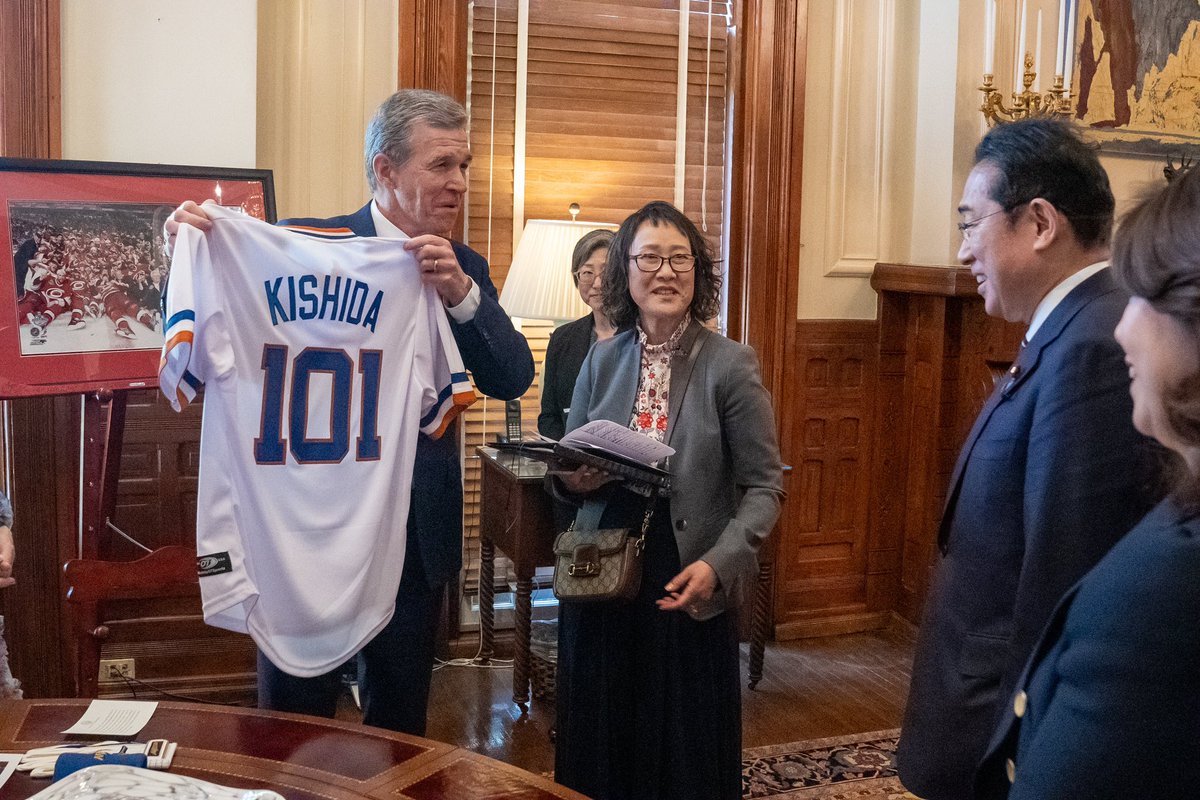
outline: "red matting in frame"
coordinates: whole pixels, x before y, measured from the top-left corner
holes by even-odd
[[[164,216],[185,200],[214,200],[270,222],[276,221],[271,171],[265,170],[17,159],[0,159],[0,348],[0,398],[76,393],[102,390],[156,387],[163,326],[157,301],[170,268],[161,254]]]

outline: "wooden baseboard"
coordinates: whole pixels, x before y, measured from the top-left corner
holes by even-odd
[[[257,702],[257,682],[255,673],[242,673],[218,676],[201,676],[190,678],[153,679],[137,682],[132,686],[110,682],[100,682],[98,695],[104,699],[174,700],[195,699],[208,702],[251,707]]]
[[[878,612],[863,612],[832,615],[779,624],[774,627],[774,639],[779,640],[788,640],[838,635],[885,628],[892,622],[894,615],[890,610]]]

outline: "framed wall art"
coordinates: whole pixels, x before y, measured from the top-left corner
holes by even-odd
[[[1076,118],[1089,128],[1105,150],[1160,155],[1196,155],[1200,150],[1200,6],[1195,0],[1078,0],[1076,35],[1078,53],[1072,89]]]
[[[170,266],[163,249],[163,222],[182,201],[211,199],[271,223],[276,219],[271,171],[262,170],[48,160],[0,159],[0,239],[5,257],[0,259],[0,398],[155,386],[163,335],[160,300]]]

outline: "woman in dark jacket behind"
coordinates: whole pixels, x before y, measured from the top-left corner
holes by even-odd
[[[558,328],[551,334],[545,360],[541,391],[541,412],[538,419],[538,430],[542,435],[558,440],[564,435],[566,418],[579,369],[592,344],[610,338],[616,331],[604,312],[602,296],[603,286],[602,274],[613,234],[609,229],[592,230],[579,239],[573,251],[571,267],[572,276],[583,300],[593,311],[588,315]]]
[[[1027,666],[976,778],[977,797],[1028,800],[1176,799],[1200,795],[1200,170],[1193,170],[1137,206],[1123,219],[1114,243],[1113,262],[1116,277],[1132,296],[1115,333],[1129,363],[1134,427],[1163,444],[1174,455],[1174,491],[1125,536],[1060,602]]]

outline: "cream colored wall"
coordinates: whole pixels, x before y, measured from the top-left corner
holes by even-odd
[[[1108,173],[1116,201],[1118,219],[1146,190],[1160,187],[1164,185],[1163,167],[1167,164],[1164,156],[1140,156],[1121,154],[1101,154],[1101,162]]]
[[[910,0],[827,0],[808,4],[808,48],[803,168],[799,316],[803,318],[873,318],[876,300],[867,282],[875,262],[892,260],[909,249],[910,228],[904,203],[897,203],[895,198],[912,198],[913,164],[911,149],[916,118],[912,106],[916,51],[905,44],[915,37],[919,18]]]
[[[200,5],[161,0],[70,0],[61,4],[63,158],[72,159],[251,167],[255,164],[256,11],[251,0],[208,0]]]
[[[362,161],[363,139],[366,123],[380,102],[397,89],[397,4],[386,0],[260,0],[258,19],[260,55],[258,70],[258,166],[273,169],[279,216],[328,216],[357,210],[369,197]]]
[[[279,215],[332,215],[358,209],[369,196],[361,162],[363,130],[372,111],[397,85],[397,4],[384,0],[209,0],[199,5],[163,0],[71,0],[62,4],[63,150],[64,158],[272,168]]]
[[[798,317],[802,318],[871,319],[876,315],[876,295],[869,285],[870,268],[877,261],[941,265],[954,265],[959,242],[955,209],[963,183],[971,168],[974,147],[987,129],[979,108],[983,61],[984,2],[975,0],[809,0],[804,170]],[[1100,159],[1109,173],[1120,214],[1146,186],[1161,184],[1163,159],[1105,152]],[[1016,3],[999,3],[995,68],[997,85],[1007,90],[1012,85]],[[1042,65],[1045,72],[1052,71],[1058,0],[1028,0],[1031,32],[1038,7],[1043,11]]]

